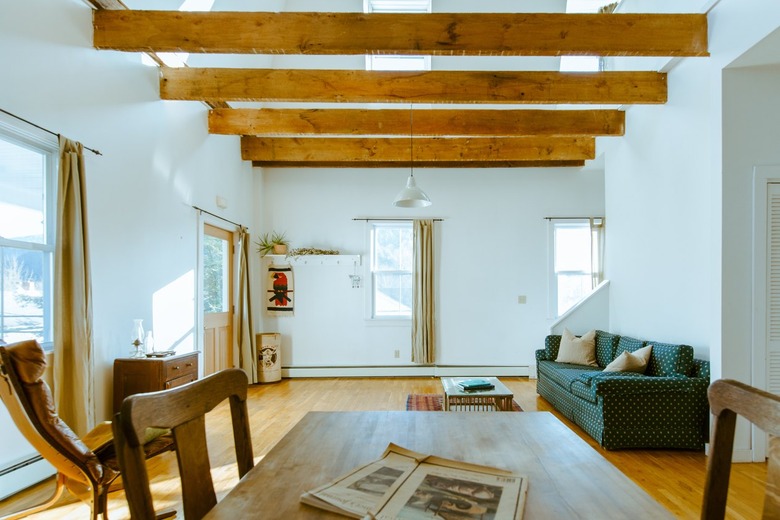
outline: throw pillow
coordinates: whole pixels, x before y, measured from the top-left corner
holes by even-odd
[[[595,330],[592,330],[578,338],[567,329],[564,329],[561,339],[558,355],[555,361],[559,362],[598,367],[598,365],[595,354]]]
[[[624,351],[603,369],[604,372],[629,372],[644,373],[650,358],[652,348],[652,344],[632,352]]]

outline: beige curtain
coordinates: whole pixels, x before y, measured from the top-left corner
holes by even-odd
[[[604,279],[604,237],[605,219],[592,217],[589,219],[591,235],[591,260],[592,288],[595,289]]]
[[[238,298],[236,308],[236,323],[239,367],[245,371],[250,382],[254,383],[258,381],[257,372],[257,365],[254,353],[255,336],[253,327],[250,282],[249,259],[249,248],[250,236],[247,228],[241,226],[240,233],[240,246]]]
[[[412,343],[412,362],[423,364],[435,364],[435,309],[434,286],[433,220],[429,219],[413,221],[413,246],[414,254],[413,292]]]
[[[57,410],[61,418],[80,436],[86,433],[95,425],[93,340],[92,335],[92,304],[87,221],[86,180],[82,144],[60,137],[60,155],[57,200],[53,303],[54,369],[54,381]]]

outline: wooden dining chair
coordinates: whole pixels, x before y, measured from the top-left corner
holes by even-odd
[[[780,436],[780,397],[733,380],[716,380],[708,389],[709,404],[715,418],[711,440],[701,518],[708,520],[720,520],[725,517],[735,429],[737,415],[741,415],[770,435],[767,478],[762,519],[780,519]]]
[[[115,489],[114,480],[120,475],[114,447],[111,423],[101,423],[83,437],[77,436],[57,414],[50,389],[42,378],[46,369],[46,354],[36,340],[30,340],[0,347],[0,396],[17,428],[34,449],[57,470],[56,485],[53,495],[43,503],[7,516],[4,520],[18,519],[44,510],[53,506],[66,488],[79,499],[90,505],[92,520],[102,514],[104,519],[108,519],[107,502],[108,492]],[[169,433],[157,432],[151,436],[147,431],[142,449],[143,460],[169,450],[173,449],[173,438]]]
[[[133,395],[126,398],[114,420],[114,428],[122,476],[132,518],[138,520],[154,520],[153,500],[140,445],[143,433],[148,427],[167,428],[173,430],[182,489],[183,512],[186,520],[200,520],[217,502],[211,476],[206,436],[205,415],[225,399],[229,399],[239,477],[243,477],[254,465],[252,445],[246,405],[248,381],[246,374],[241,369],[227,369],[186,385],[165,391]]]

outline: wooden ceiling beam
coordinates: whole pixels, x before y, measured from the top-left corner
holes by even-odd
[[[242,159],[265,162],[303,162],[326,163],[330,162],[349,163],[353,162],[409,164],[413,161],[415,166],[430,162],[458,163],[475,161],[480,163],[526,161],[580,161],[595,158],[595,138],[589,137],[442,138],[413,138],[413,150],[410,150],[410,138],[269,138],[245,136],[241,138]]]
[[[373,136],[383,135],[448,136],[529,136],[536,135],[559,136],[624,136],[625,122],[625,112],[618,110],[430,110],[415,109],[412,114],[407,110],[335,109],[216,109],[210,111],[208,119],[209,132],[213,134],[246,135],[277,137],[354,135]]]
[[[478,161],[456,162],[450,162],[442,161],[438,162],[414,163],[415,169],[438,168],[522,168],[581,167],[586,163],[583,159],[579,161],[502,161],[482,162]],[[303,161],[252,161],[253,167],[300,168],[392,168],[411,167],[411,162],[353,162],[339,161],[325,162]]]
[[[128,51],[341,55],[374,54],[501,56],[552,56],[575,55],[624,56],[707,56],[707,18],[705,14],[639,14],[481,13],[381,14],[302,12],[195,12],[126,10],[122,11],[98,11],[93,14],[94,33],[93,41],[95,48]]]
[[[570,104],[593,103],[607,104],[664,103],[667,98],[666,74],[655,72],[620,72],[570,73],[543,71],[490,71],[439,71],[415,72],[344,70],[283,69],[170,68],[163,67],[161,72],[160,95],[163,100],[273,101],[301,102],[480,103],[551,103]]]

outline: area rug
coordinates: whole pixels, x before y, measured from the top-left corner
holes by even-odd
[[[443,395],[439,394],[409,394],[407,398],[406,407],[406,411],[443,411]],[[517,402],[513,399],[513,410],[518,412],[523,411]]]

